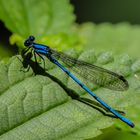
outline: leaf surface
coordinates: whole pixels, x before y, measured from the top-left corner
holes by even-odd
[[[32,67],[28,72],[23,71],[23,65],[20,56],[15,56],[10,59],[8,65],[1,62],[0,69],[0,105],[0,135],[1,133],[0,140],[13,139],[23,139],[36,140],[34,139],[49,140],[55,139],[66,140],[71,139],[75,140],[79,139],[79,140],[96,137],[98,135],[102,133],[101,129],[107,128],[113,124],[115,119],[108,114],[102,107],[98,105],[92,97],[85,92],[75,83],[63,72],[57,67],[50,63],[51,62],[46,61],[46,67],[48,71],[42,74],[40,73],[34,75]],[[120,73],[125,75],[130,83],[132,82],[133,84],[128,91],[122,92],[113,91],[95,86],[95,90],[93,83],[89,83],[74,73],[74,75],[80,79],[84,83],[103,100],[108,103],[111,107],[125,112],[127,117],[130,112],[126,111],[128,107],[136,102],[139,94],[135,91],[139,88],[139,83],[133,83],[133,80],[135,80],[134,74],[136,71],[131,66],[135,64],[132,59],[132,63],[128,63],[122,56],[111,57],[107,57],[108,61],[102,63],[101,59],[103,56],[107,56],[108,53],[96,55],[92,50],[79,53],[75,53],[77,52],[69,49],[69,52],[79,59],[84,60],[88,62],[97,64],[98,65]],[[119,57],[124,61],[120,65]],[[39,72],[43,69],[39,65]],[[81,101],[88,101],[89,105]],[[117,65],[121,66],[121,69],[117,67]],[[131,99],[133,90],[133,99]],[[32,60],[30,64],[34,64]],[[125,125],[122,121],[121,123]]]
[[[8,2],[4,0],[0,0],[0,19],[4,22],[6,26],[10,31],[19,35],[24,38],[25,38],[30,35],[33,35],[37,37],[41,37],[46,35],[47,34],[52,34],[60,32],[67,32],[71,26],[74,20],[74,15],[72,14],[73,10],[73,7],[69,4],[69,0],[58,0],[60,1],[52,0],[40,0],[42,1],[34,0],[9,0]]]

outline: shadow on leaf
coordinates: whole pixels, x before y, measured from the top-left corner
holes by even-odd
[[[22,62],[23,66],[23,67],[22,71],[26,72],[29,71],[29,70],[31,67],[35,75],[41,75],[49,77],[49,78],[61,86],[61,88],[63,88],[68,95],[69,96],[73,99],[77,100],[97,110],[101,112],[103,115],[115,118],[117,118],[113,115],[105,108],[100,104],[99,103],[88,98],[78,96],[80,95],[78,94],[73,90],[69,88],[64,84],[59,79],[52,75],[46,72],[45,69],[40,66],[38,62],[34,62],[31,58],[32,58],[32,53],[30,52],[25,55],[26,54],[22,52],[21,55],[23,60],[21,60],[18,56],[18,59]],[[126,115],[125,114],[123,111],[115,110],[122,115]],[[26,69],[28,70],[25,70]]]

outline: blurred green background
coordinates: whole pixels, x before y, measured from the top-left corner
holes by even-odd
[[[140,9],[140,1],[138,0],[113,0],[115,1],[109,0],[104,1],[102,0],[79,0],[81,1],[75,0],[70,0],[71,4],[74,5],[74,12],[76,15],[76,22],[81,24],[82,23],[89,21],[93,22],[97,24],[103,23],[106,22],[112,23],[114,24],[122,22],[127,22],[133,25],[139,25],[140,23],[140,15],[139,17]],[[10,30],[7,29],[2,21],[0,21],[0,58],[6,57],[7,56],[11,56],[18,53],[18,50],[16,45],[14,45],[14,47],[10,45],[9,41],[9,37],[12,35],[12,31],[11,33]],[[93,139],[100,140],[105,140],[109,139],[118,140],[125,140],[123,139],[132,140],[132,139],[136,140],[140,139],[140,137],[138,136],[134,133],[120,131],[115,128],[116,127],[112,127],[102,131],[104,131],[104,133],[103,134]],[[138,57],[139,52],[139,50],[137,55]]]
[[[140,1],[138,0],[113,0],[115,1],[109,0],[104,1],[100,0],[80,0],[80,2],[75,0],[70,0],[71,3],[74,7],[74,12],[76,15],[76,22],[79,23],[89,22],[90,21],[98,24],[106,22],[112,23],[114,24],[123,22],[127,22],[134,25],[139,25],[140,23],[140,19],[139,15],[140,11],[139,5],[140,7]],[[2,53],[4,44],[8,47],[7,52],[3,51],[5,52],[0,56],[1,57],[8,55],[12,56],[12,55],[17,53],[18,52],[16,46],[15,47],[11,47],[8,40],[9,40],[10,35],[12,35],[12,33],[7,29],[2,21],[0,21],[0,35],[1,33],[0,42],[0,50]]]

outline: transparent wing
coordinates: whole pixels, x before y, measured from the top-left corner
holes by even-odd
[[[50,49],[51,54],[54,58],[59,59],[64,63],[67,65],[65,66],[71,67],[74,72],[75,72],[84,78],[91,81],[100,86],[114,90],[122,91],[128,89],[128,83],[124,78],[124,77],[118,74],[111,71],[105,69],[83,61],[75,59],[75,58],[70,57],[70,56],[65,54],[61,52],[58,52],[52,49]]]

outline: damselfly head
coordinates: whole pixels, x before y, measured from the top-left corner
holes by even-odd
[[[32,41],[36,40],[35,39],[35,37],[33,36],[29,36],[29,40]]]
[[[34,43],[32,42],[36,39],[35,38],[34,36],[30,36],[25,40],[24,44],[25,46],[29,47]]]

